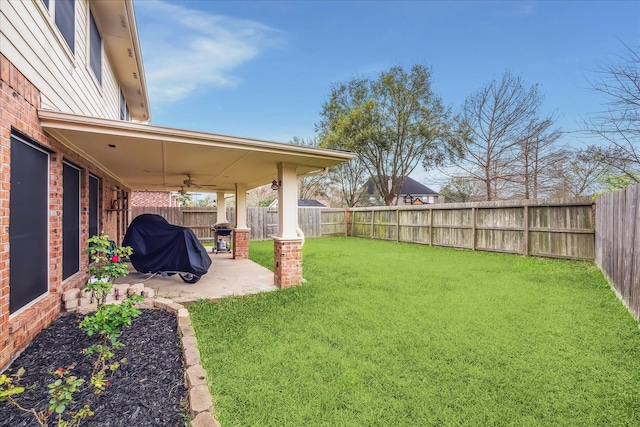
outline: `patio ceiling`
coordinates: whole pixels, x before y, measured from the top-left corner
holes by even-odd
[[[185,190],[201,192],[235,191],[235,183],[245,183],[248,190],[268,183],[277,177],[277,164],[281,163],[295,166],[298,175],[310,174],[349,160],[354,157],[352,153],[312,148],[259,140],[169,128],[130,122],[82,116],[46,110],[38,110],[43,129],[54,138],[93,162],[109,174],[134,190],[165,191],[178,191],[184,186]],[[187,188],[184,183],[188,175],[198,185]]]

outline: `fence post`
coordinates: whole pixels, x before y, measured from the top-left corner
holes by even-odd
[[[399,242],[400,240],[400,215],[399,211],[401,210],[398,208],[400,207],[396,208],[396,221],[397,225],[396,230],[396,241]]]
[[[472,207],[472,213],[471,211],[472,221],[472,250],[475,251],[476,249],[476,216],[477,214],[476,207]]]
[[[434,210],[432,206],[429,210],[430,215],[429,220],[429,246],[433,246],[433,220]]]
[[[350,209],[351,208],[347,207],[345,209],[345,236],[350,236],[351,222],[351,214]]]
[[[371,212],[371,219],[370,234],[370,238],[373,239],[374,235],[374,222],[375,212],[373,209]]]
[[[525,204],[523,208],[524,210],[523,219],[524,223],[523,232],[523,244],[524,248],[523,254],[526,256],[530,255],[529,254],[529,205]]]

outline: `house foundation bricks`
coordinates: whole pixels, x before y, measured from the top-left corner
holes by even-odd
[[[0,54],[0,372],[4,369],[31,341],[41,330],[48,326],[59,313],[63,300],[62,296],[65,291],[83,286],[87,277],[82,268],[88,264],[87,255],[81,254],[80,271],[63,280],[62,228],[63,196],[62,181],[63,161],[68,161],[81,169],[80,236],[82,242],[86,242],[88,235],[88,196],[89,174],[100,178],[101,206],[108,206],[111,188],[115,185],[124,186],[103,172],[95,165],[44,133],[39,121],[38,110],[41,106],[41,92],[4,55]],[[9,234],[11,171],[11,134],[17,135],[38,145],[48,152],[49,171],[48,218],[48,288],[46,292],[15,312],[10,314],[10,238]],[[115,217],[102,208],[99,228],[115,239],[118,224]],[[80,295],[76,300],[80,305]]]
[[[236,228],[233,232],[233,259],[249,259],[249,249],[250,229],[244,229]]]
[[[286,239],[274,238],[274,284],[280,288],[285,288],[302,283],[302,239]]]

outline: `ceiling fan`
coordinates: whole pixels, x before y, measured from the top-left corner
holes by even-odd
[[[212,187],[217,187],[217,185],[213,184],[200,184],[196,182],[196,181],[192,179],[190,174],[186,174],[187,178],[187,179],[183,181],[183,185],[189,188],[193,187],[197,188]]]

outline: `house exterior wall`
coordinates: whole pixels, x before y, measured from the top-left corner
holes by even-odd
[[[88,262],[86,255],[82,256],[79,272],[63,281],[62,274],[62,170],[63,159],[72,162],[81,169],[81,205],[80,224],[81,242],[86,242],[88,235],[88,196],[89,174],[99,177],[101,183],[100,194],[101,210],[99,228],[118,242],[121,242],[123,231],[128,221],[127,211],[111,211],[112,189],[116,186],[128,192],[126,187],[103,172],[89,161],[44,133],[39,123],[37,111],[41,106],[41,94],[37,87],[10,61],[0,52],[0,371],[29,343],[38,332],[51,323],[60,310],[62,292],[71,288],[80,287],[86,282],[84,267]],[[10,230],[11,142],[12,131],[22,134],[49,151],[49,269],[48,292],[11,316],[9,311],[10,291],[10,255],[9,234]]]
[[[90,3],[86,0],[75,0],[75,32],[74,53],[68,46],[54,20],[55,0],[50,0],[50,5],[48,9],[42,0],[26,0],[22,1],[0,1],[0,51],[15,67],[21,71],[40,92],[41,108],[82,115],[114,119],[120,119],[120,89],[108,59],[102,48],[102,82],[99,83],[89,65],[89,39],[88,32]]]
[[[411,204],[416,204],[414,199],[419,199],[424,204],[429,204],[442,203],[439,194],[411,194],[413,201]],[[399,194],[396,200],[396,205],[401,206],[409,203],[405,203],[405,198],[406,194]]]
[[[131,196],[131,207],[177,207],[179,204],[176,196],[172,196],[170,192],[162,191],[134,191]]]

